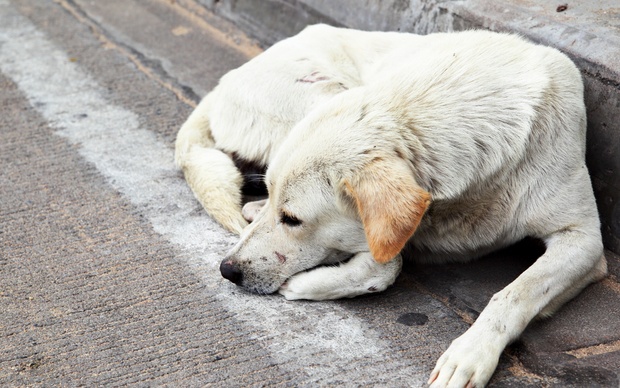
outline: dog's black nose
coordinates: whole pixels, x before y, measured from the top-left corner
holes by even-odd
[[[238,285],[242,282],[243,273],[242,273],[232,260],[226,260],[226,259],[221,262],[220,269],[222,276],[232,282]]]

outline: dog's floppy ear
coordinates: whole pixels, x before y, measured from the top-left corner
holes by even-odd
[[[413,235],[430,203],[431,196],[417,184],[409,168],[402,159],[396,158],[389,160],[381,158],[376,158],[351,179],[344,181],[347,193],[350,197],[354,198],[359,215],[363,223],[371,254],[378,263],[387,263],[401,251],[409,238]]]

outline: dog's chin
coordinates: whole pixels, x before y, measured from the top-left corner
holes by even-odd
[[[264,295],[269,295],[274,293],[278,291],[282,285],[278,285],[258,286],[250,286],[240,285],[243,290],[253,294]]]
[[[298,272],[290,276],[283,282],[279,284],[278,283],[274,283],[267,285],[239,285],[242,289],[250,293],[261,295],[268,295],[273,294],[280,290],[281,288],[286,287],[287,281],[297,274],[311,270],[311,269]]]

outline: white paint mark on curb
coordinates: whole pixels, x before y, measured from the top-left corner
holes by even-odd
[[[63,137],[73,144],[79,145],[79,153],[105,176],[113,187],[127,197],[150,221],[156,231],[182,249],[182,259],[194,265],[195,270],[205,277],[224,307],[235,314],[236,318],[254,329],[268,345],[270,353],[283,367],[298,370],[303,362],[312,365],[304,370],[310,378],[305,383],[318,383],[325,385],[346,381],[359,383],[360,366],[365,376],[372,376],[387,385],[400,384],[422,385],[425,377],[405,361],[386,356],[389,349],[376,333],[366,327],[363,322],[332,303],[287,302],[281,297],[259,297],[241,292],[221,279],[216,268],[222,255],[237,240],[207,217],[195,211],[198,205],[174,167],[172,151],[157,139],[154,133],[140,127],[138,119],[134,113],[107,103],[104,97],[105,91],[89,75],[85,73],[5,0],[0,0],[0,70],[14,81],[25,94],[30,102]]]

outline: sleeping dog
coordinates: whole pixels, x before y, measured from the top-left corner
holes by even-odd
[[[428,382],[434,386],[483,386],[488,382],[506,345],[517,338],[533,318],[548,316],[588,285],[607,274],[598,216],[585,158],[586,119],[581,76],[574,63],[555,49],[532,44],[516,36],[480,31],[423,35],[383,32],[365,32],[317,25],[277,44],[222,78],[218,86],[202,100],[178,133],[175,158],[198,200],[212,217],[242,238],[220,264],[222,275],[247,290],[263,294],[279,292],[289,299],[334,299],[381,291],[392,284],[402,268],[401,252],[407,243],[414,261],[430,263],[468,261],[529,236],[543,240],[547,251],[526,271],[493,297],[471,328],[453,342],[439,360]],[[242,188],[252,182],[242,174],[246,170],[263,175],[269,199],[242,205]]]

